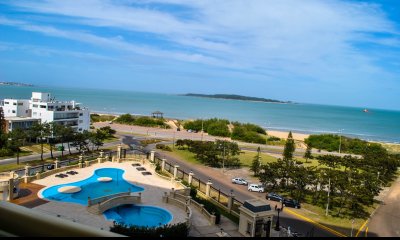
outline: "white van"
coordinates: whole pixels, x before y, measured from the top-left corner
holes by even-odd
[[[263,193],[265,192],[265,190],[263,186],[259,184],[252,184],[248,185],[248,191],[254,192],[258,192]]]

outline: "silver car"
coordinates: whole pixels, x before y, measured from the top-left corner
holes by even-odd
[[[245,179],[241,178],[233,178],[232,181],[232,183],[242,185],[248,185],[248,183]]]

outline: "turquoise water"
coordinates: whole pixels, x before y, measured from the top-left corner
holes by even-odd
[[[164,209],[158,207],[150,206],[123,205],[115,207],[104,212],[106,219],[110,221],[114,221],[128,225],[146,226],[150,227],[154,227],[162,225],[167,224],[172,220],[172,214],[168,211]]]
[[[165,117],[184,119],[207,118],[215,117],[228,119],[234,121],[251,122],[272,130],[291,130],[295,132],[312,133],[335,133],[342,129],[345,135],[357,137],[368,140],[391,142],[400,142],[400,111],[395,111],[376,109],[369,109],[369,113],[364,113],[362,108],[308,104],[279,104],[231,100],[190,97],[168,94],[135,92],[112,90],[84,89],[73,89],[61,88],[0,86],[0,99],[7,98],[30,98],[32,91],[40,91],[51,92],[58,100],[75,100],[97,112],[122,113],[129,113],[143,115],[148,115],[157,110],[164,112]]]
[[[93,199],[113,194],[131,191],[132,192],[139,192],[144,190],[144,188],[134,185],[128,182],[122,178],[124,171],[120,169],[114,168],[104,168],[100,169],[97,169],[92,176],[84,180],[76,182],[64,184],[56,185],[48,188],[43,191],[42,194],[44,198],[49,200],[76,203],[87,206],[88,197]],[[76,193],[59,193],[58,189],[65,186],[76,186],[81,188],[81,191]],[[109,177],[113,180],[109,182],[99,182],[97,179],[100,177]]]

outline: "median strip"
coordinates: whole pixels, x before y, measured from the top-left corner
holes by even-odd
[[[347,236],[343,234],[321,224],[313,220],[303,216],[297,213],[286,208],[285,207],[285,211],[304,220],[313,224],[317,226],[334,234],[340,237],[347,237]]]

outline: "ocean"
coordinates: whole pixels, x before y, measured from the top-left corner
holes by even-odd
[[[34,87],[0,86],[0,99],[9,98],[17,98],[30,99],[32,91],[50,92],[57,100],[75,100],[94,112],[122,114],[127,113],[150,116],[151,113],[158,110],[164,113],[164,117],[177,119],[218,118],[223,118],[234,121],[254,123],[271,130],[278,130],[312,134],[325,133],[337,133],[342,130],[343,135],[360,138],[365,140],[400,143],[400,111],[372,109],[364,113],[362,108],[299,103],[293,104],[283,104],[245,101],[191,97],[169,94],[134,92],[119,90],[82,89],[53,87]]]

